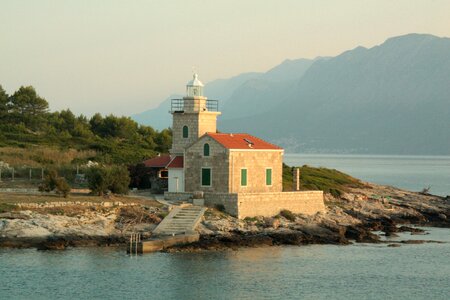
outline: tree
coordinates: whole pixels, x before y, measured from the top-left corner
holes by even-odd
[[[88,185],[92,192],[100,196],[108,192],[108,186],[110,181],[109,177],[109,173],[107,169],[104,167],[91,167],[86,174],[87,176]]]
[[[129,189],[130,179],[130,177],[129,172],[127,168],[123,166],[115,166],[110,169],[110,182],[109,186],[111,191],[112,192],[116,194],[127,194]]]
[[[6,92],[2,87],[0,84],[0,120],[4,119],[6,116],[8,112],[8,108],[9,98]]]
[[[155,140],[155,141],[158,146],[156,148],[157,151],[164,153],[168,153],[171,145],[172,143],[172,130],[170,129],[165,129],[158,133]]]
[[[129,173],[127,168],[122,166],[105,167],[91,167],[87,173],[88,185],[92,192],[100,196],[110,191],[117,194],[124,194],[128,193],[130,178]]]
[[[49,108],[48,103],[45,99],[40,97],[32,86],[22,87],[10,97],[10,108],[12,116],[17,123],[23,122],[26,126],[34,130],[38,129],[42,124],[45,120],[44,116],[47,114]]]

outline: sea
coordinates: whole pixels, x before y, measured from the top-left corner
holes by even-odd
[[[221,251],[207,251],[191,253],[158,253],[128,256],[122,248],[72,248],[65,251],[39,251],[32,249],[0,249],[0,299],[450,299],[450,229],[438,228],[424,228],[428,235],[411,235],[405,232],[392,240],[424,239],[441,243],[403,244],[399,247],[389,247],[385,244],[355,244],[347,246],[323,245],[266,247]],[[340,170],[367,181],[415,190],[430,186],[430,192],[442,195],[450,194],[450,157],[402,156],[315,155],[285,154],[285,163],[298,166],[302,165],[321,166]]]

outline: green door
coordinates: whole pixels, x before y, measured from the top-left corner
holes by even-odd
[[[201,185],[204,186],[211,186],[211,169],[209,168],[202,168],[201,181]]]

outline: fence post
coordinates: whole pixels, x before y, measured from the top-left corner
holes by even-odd
[[[30,167],[29,172],[29,181],[33,180],[32,179],[32,170]]]
[[[14,181],[15,174],[15,170],[13,167],[12,169],[12,181]]]
[[[2,178],[1,180],[2,174],[2,169],[0,167],[0,182],[2,182]]]
[[[41,168],[41,180],[44,180],[44,170],[45,169]]]

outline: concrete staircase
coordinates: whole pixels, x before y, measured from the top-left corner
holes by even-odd
[[[190,234],[195,232],[195,229],[199,223],[206,209],[205,207],[190,205],[185,205],[181,206],[175,206],[172,210],[153,231],[154,235],[165,235]]]

